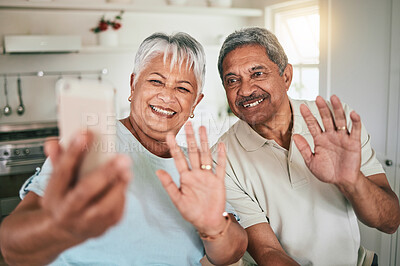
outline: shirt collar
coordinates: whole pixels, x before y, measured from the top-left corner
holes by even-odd
[[[236,137],[243,148],[248,152],[257,150],[265,144],[268,140],[260,135],[243,120],[239,120],[236,125],[236,129],[235,131]],[[293,127],[292,134],[298,134],[302,135],[309,134],[309,131],[305,122],[300,112],[300,107],[304,102],[308,107],[307,101],[301,100],[296,100],[289,98],[291,104],[293,116]],[[311,111],[314,116],[316,116],[316,111],[311,107]]]

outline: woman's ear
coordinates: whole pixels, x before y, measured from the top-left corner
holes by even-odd
[[[133,94],[134,89],[134,85],[135,75],[136,74],[132,73],[130,79],[131,94]]]
[[[289,88],[291,84],[293,75],[293,68],[291,64],[287,64],[287,66],[285,68],[284,72],[282,76],[285,84],[286,91],[288,91]]]
[[[196,102],[193,106],[191,112],[193,114],[196,107],[200,102],[203,98],[204,96],[204,95],[202,92],[197,98]]]

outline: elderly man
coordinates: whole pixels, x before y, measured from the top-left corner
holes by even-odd
[[[227,170],[226,178],[227,200],[237,211],[242,226],[246,229],[249,239],[248,252],[259,265],[293,264],[310,265],[354,265],[368,261],[371,266],[373,256],[360,246],[360,237],[357,218],[365,224],[387,233],[394,233],[400,224],[399,200],[391,189],[384,172],[370,145],[370,137],[361,122],[360,116],[340,101],[338,97],[332,95],[330,103],[318,96],[316,101],[294,100],[289,98],[287,92],[291,83],[293,69],[276,37],[266,29],[254,27],[237,31],[228,36],[222,46],[219,57],[218,68],[231,110],[240,120],[218,140],[226,144],[227,152]]]

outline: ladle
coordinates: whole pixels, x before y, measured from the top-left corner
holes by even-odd
[[[8,93],[7,82],[7,78],[5,75],[4,80],[4,90],[6,101],[6,105],[3,110],[5,116],[7,116],[11,115],[12,111],[11,107],[8,102]]]
[[[19,101],[20,103],[18,107],[17,108],[17,114],[21,116],[21,114],[22,116],[25,110],[25,108],[23,104],[22,98],[21,85],[21,80],[19,76],[17,80],[18,93]]]

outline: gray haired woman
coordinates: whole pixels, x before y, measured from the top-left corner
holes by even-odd
[[[92,140],[91,133],[81,133],[70,147],[63,151],[55,140],[47,142],[46,150],[50,158],[45,164],[41,173],[33,178],[24,189],[29,192],[13,213],[3,221],[0,231],[2,253],[9,264],[99,265],[198,265],[205,254],[213,264],[229,264],[239,260],[247,246],[247,235],[231,214],[226,214],[224,177],[226,157],[224,147],[220,146],[219,163],[214,172],[205,127],[199,129],[201,144],[197,145],[192,127],[189,122],[185,127],[188,144],[189,166],[181,149],[176,145],[175,136],[189,117],[193,116],[196,105],[201,101],[205,72],[205,58],[202,46],[188,34],[182,33],[171,35],[156,33],[144,40],[136,54],[134,71],[131,76],[130,115],[117,123],[117,152],[122,153],[84,178],[77,180],[75,175],[85,153],[83,148]]]

